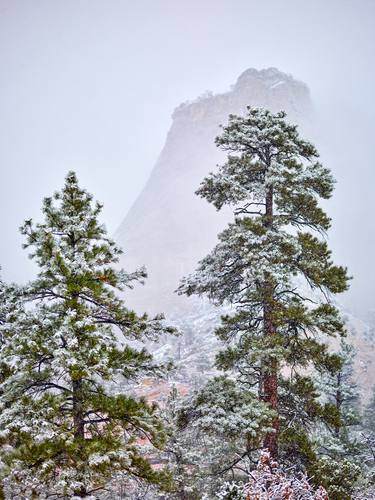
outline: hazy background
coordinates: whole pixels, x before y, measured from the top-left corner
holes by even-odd
[[[24,218],[38,218],[42,198],[62,186],[64,176],[69,169],[76,170],[83,185],[105,204],[103,217],[110,232],[114,232],[145,183],[163,145],[173,109],[181,102],[198,96],[208,89],[217,92],[225,91],[247,67],[276,67],[307,83],[310,88],[318,119],[324,128],[323,158],[330,162],[339,184],[329,210],[334,218],[331,241],[335,258],[348,266],[355,277],[351,293],[343,300],[357,313],[364,315],[369,308],[375,307],[374,295],[375,264],[373,259],[375,182],[373,125],[375,117],[374,92],[375,0],[324,0],[320,1],[264,0],[253,1],[229,0],[100,0],[0,0],[0,226],[1,234],[0,263],[4,279],[24,281],[32,276],[33,268],[22,248],[18,228]]]

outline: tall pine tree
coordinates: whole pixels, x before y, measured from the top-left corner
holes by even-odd
[[[206,295],[217,305],[230,304],[234,313],[222,317],[222,323],[216,333],[226,346],[218,355],[216,363],[218,368],[237,372],[239,378],[247,380],[248,386],[257,383],[259,399],[267,403],[274,412],[273,429],[265,434],[264,444],[276,458],[281,430],[280,385],[285,377],[293,391],[299,390],[305,399],[314,398],[314,383],[306,376],[300,377],[307,367],[323,366],[329,356],[326,346],[319,338],[343,332],[343,326],[337,310],[329,299],[329,295],[346,291],[348,284],[346,269],[333,264],[327,244],[321,237],[329,228],[330,220],[318,204],[318,198],[328,199],[331,195],[334,182],[330,172],[317,161],[318,153],[314,146],[300,137],[296,127],[287,123],[284,112],[273,114],[266,110],[248,107],[246,116],[230,115],[228,124],[216,141],[217,146],[228,153],[226,162],[204,179],[197,193],[220,210],[225,204],[233,208],[234,220],[219,236],[219,243],[199,264],[196,272],[183,280],[179,293]],[[298,279],[309,286],[297,286]]]
[[[79,187],[75,174],[71,172],[67,176],[64,189],[43,202],[44,222],[35,225],[30,219],[20,228],[26,239],[25,247],[33,249],[31,256],[39,267],[38,277],[23,290],[20,307],[9,312],[2,327],[3,342],[0,361],[10,369],[10,375],[3,380],[0,387],[2,458],[4,464],[5,487],[15,495],[49,495],[88,498],[104,487],[109,479],[119,473],[155,484],[166,483],[166,474],[154,470],[141,452],[142,443],[149,443],[149,452],[163,444],[164,432],[155,406],[134,396],[122,393],[119,387],[137,380],[144,375],[160,375],[161,370],[145,349],[133,346],[172,330],[165,326],[160,316],[150,320],[146,315],[140,316],[125,307],[118,293],[131,288],[146,277],[144,269],[129,273],[114,267],[121,251],[106,235],[106,230],[98,221],[102,206],[93,202],[91,195]]]

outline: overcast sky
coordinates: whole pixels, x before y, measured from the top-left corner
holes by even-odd
[[[345,231],[345,217],[357,217],[367,235],[362,241],[351,241],[347,234],[334,250],[340,259],[348,259],[363,280],[370,253],[355,258],[358,247],[373,245],[374,163],[372,157],[373,123],[375,116],[374,95],[375,0],[257,0],[24,0],[0,0],[0,158],[1,178],[0,191],[1,235],[0,262],[5,279],[23,281],[31,276],[31,268],[21,244],[18,228],[24,218],[38,218],[42,198],[62,186],[64,176],[69,169],[75,169],[83,185],[105,204],[104,219],[110,232],[116,229],[143,186],[163,145],[171,120],[171,112],[181,102],[198,96],[206,90],[224,92],[246,68],[275,66],[308,84],[316,107],[326,113],[326,120],[334,125],[349,115],[352,122],[346,133],[331,134],[339,157],[343,157],[350,141],[351,156],[358,147],[358,162],[336,174],[342,184],[340,201],[355,188],[354,211],[346,206],[336,207],[336,214],[342,212],[334,231]],[[360,289],[374,296],[372,283]],[[372,198],[361,209],[361,201],[365,196]],[[358,194],[364,186],[368,188],[366,193]],[[367,295],[366,308],[372,304]],[[363,179],[356,185],[356,177]]]

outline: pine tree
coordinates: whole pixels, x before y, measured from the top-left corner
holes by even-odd
[[[5,284],[1,277],[0,278],[0,326],[3,325],[6,319],[6,314],[12,301],[10,297],[13,297],[12,291],[14,287],[10,287],[10,286]],[[0,339],[0,344],[1,342],[1,337]],[[0,270],[1,272],[1,267]]]
[[[174,494],[168,497],[183,500],[199,500],[203,494],[212,499],[219,486],[226,479],[241,478],[250,468],[249,456],[253,450],[259,449],[261,436],[260,429],[270,429],[272,414],[264,402],[259,402],[253,394],[244,390],[243,386],[236,381],[224,376],[220,376],[208,381],[203,387],[194,389],[184,398],[171,399],[168,406],[170,426],[174,431],[166,447],[169,463],[174,472],[176,490]],[[174,411],[171,416],[172,407]]]
[[[20,289],[16,285],[12,285],[6,284],[0,277],[0,351],[5,341],[3,334],[3,327],[6,322],[7,317],[11,312],[16,310],[19,304],[19,295]],[[8,377],[11,372],[8,365],[2,362],[1,357],[0,358],[0,383],[4,381],[6,377]]]
[[[181,422],[181,411],[183,414],[185,398],[179,394],[176,387],[172,387],[171,391],[163,406],[163,419],[166,423],[169,431],[169,437],[163,452],[163,458],[167,461],[169,470],[173,473],[174,485],[173,490],[168,494],[167,498],[171,500],[198,500],[201,496],[199,491],[200,483],[200,468],[203,463],[203,451],[197,431],[191,427],[187,428],[184,422]]]
[[[354,381],[353,363],[355,354],[354,349],[349,343],[341,339],[339,352],[332,355],[324,370],[320,370],[317,384],[326,413],[330,415],[330,419],[322,419],[315,428],[316,458],[310,469],[311,474],[314,475],[315,479],[327,489],[332,500],[350,500],[357,482],[360,478],[362,465],[361,455],[363,451],[360,441],[359,427],[360,421],[358,388]]]
[[[320,430],[320,435],[324,434],[322,441],[322,445],[326,453],[332,457],[338,458],[358,455],[359,451],[356,435],[360,424],[359,399],[358,387],[354,380],[354,372],[353,365],[355,353],[353,347],[343,339],[341,339],[340,346],[340,351],[336,357],[332,356],[330,365],[321,374],[319,382],[319,389],[325,402],[333,406],[337,416],[332,425],[327,427],[328,435]]]
[[[367,405],[364,412],[363,421],[363,425],[365,429],[374,433],[375,435],[375,385],[372,390],[372,392],[370,400]]]
[[[216,141],[217,146],[228,153],[226,162],[204,179],[197,193],[220,210],[225,204],[233,208],[234,220],[219,236],[219,243],[199,264],[196,272],[183,280],[179,289],[179,293],[205,295],[218,305],[230,304],[234,312],[223,317],[221,326],[215,331],[226,347],[218,354],[216,364],[218,368],[237,372],[238,376],[247,380],[247,385],[258,384],[258,398],[267,403],[274,413],[272,432],[267,432],[263,444],[276,458],[283,428],[281,428],[280,385],[287,372],[291,381],[308,367],[322,366],[329,357],[325,343],[319,340],[318,335],[327,337],[343,332],[343,324],[336,309],[329,299],[329,294],[340,293],[347,289],[348,279],[345,268],[333,265],[327,244],[321,237],[329,228],[330,220],[318,204],[319,198],[327,199],[331,196],[334,182],[330,172],[317,161],[318,153],[312,144],[300,138],[296,127],[287,123],[284,112],[273,114],[266,110],[248,107],[246,116],[230,115],[228,124]],[[298,280],[307,285],[297,286]],[[312,382],[310,392],[316,390]],[[308,384],[303,384],[303,390],[307,390]]]
[[[362,459],[367,468],[371,471],[370,474],[371,474],[373,483],[375,483],[375,387],[373,387],[371,396],[370,400],[366,406],[363,413],[361,440],[363,444],[363,454]]]
[[[1,278],[0,279],[0,328],[4,323],[6,319],[6,288]],[[6,366],[2,366],[0,363],[0,383],[4,380],[7,374]],[[4,499],[3,485],[1,481],[0,488],[0,500]],[[0,349],[3,344],[3,340],[0,329]],[[2,470],[4,465],[0,458],[0,475]]]
[[[13,372],[1,384],[0,403],[1,407],[0,426],[6,487],[17,497],[48,494],[66,498],[90,498],[118,473],[159,485],[166,484],[168,477],[163,471],[156,472],[141,452],[143,442],[149,444],[149,453],[163,445],[164,431],[155,406],[132,395],[122,393],[119,387],[137,380],[143,375],[160,375],[162,368],[154,363],[151,356],[141,345],[146,339],[155,339],[160,333],[172,331],[164,325],[161,315],[150,320],[146,315],[140,316],[125,307],[118,293],[130,289],[147,276],[143,268],[130,274],[114,266],[121,251],[106,235],[106,229],[97,221],[102,207],[99,203],[94,204],[91,195],[79,187],[75,173],[69,172],[63,190],[43,202],[44,223],[35,224],[28,219],[20,230],[26,238],[25,247],[33,249],[31,256],[39,266],[39,275],[22,293],[22,304],[8,314],[2,329],[4,341],[1,351],[1,361]]]
[[[4,309],[5,299],[5,286],[3,282],[0,277],[0,325],[2,325],[4,323],[5,319],[5,313]],[[0,269],[1,271],[1,267]]]

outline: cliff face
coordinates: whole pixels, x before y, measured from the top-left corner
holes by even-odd
[[[154,353],[159,359],[173,358],[178,366],[177,377],[183,382],[212,372],[213,358],[219,347],[213,332],[223,311],[213,307],[204,300],[177,296],[173,291],[177,288],[182,277],[195,269],[197,262],[209,252],[216,243],[217,235],[231,217],[224,211],[217,212],[211,205],[194,194],[203,178],[222,158],[214,143],[214,138],[220,131],[219,124],[225,124],[230,113],[238,114],[243,113],[247,105],[262,106],[273,111],[286,110],[290,122],[298,124],[307,137],[311,136],[312,107],[307,86],[274,68],[259,71],[251,69],[244,72],[230,91],[219,95],[206,95],[192,102],[182,104],[174,112],[172,125],[167,137],[165,145],[146,185],[117,232],[116,239],[125,251],[121,263],[127,271],[145,264],[149,277],[144,287],[140,286],[126,296],[127,305],[141,312],[146,311],[150,313],[164,312],[183,331],[183,336],[176,339],[167,339],[154,347]],[[375,375],[374,356],[374,341],[370,329],[361,321],[346,313],[349,336],[357,351],[356,369],[359,385],[370,389]]]
[[[228,214],[224,211],[219,213],[205,201],[197,197],[194,193],[205,175],[220,161],[221,156],[214,143],[214,138],[220,132],[219,125],[225,124],[230,113],[239,114],[244,112],[247,105],[264,107],[274,111],[285,110],[291,122],[303,125],[309,121],[312,107],[307,86],[274,68],[262,70],[248,69],[239,78],[230,91],[217,95],[206,95],[194,101],[182,104],[173,112],[173,122],[164,147],[145,187],[116,233],[116,240],[126,250],[122,263],[129,270],[142,265],[146,266],[149,278],[146,285],[133,291],[129,296],[130,306],[153,313],[160,311],[171,313],[185,310],[188,301],[172,293],[177,287],[182,276],[194,270],[196,264],[215,244],[217,234],[228,220]]]

